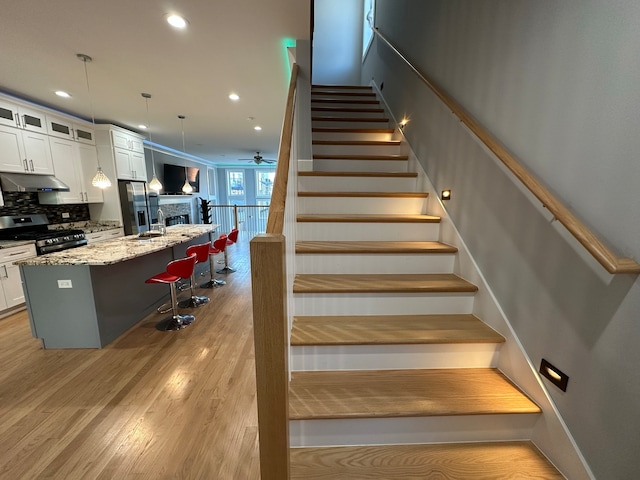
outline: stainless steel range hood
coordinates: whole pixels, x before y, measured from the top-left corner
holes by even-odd
[[[25,174],[15,173],[0,173],[0,183],[4,192],[51,192],[62,191],[66,192],[70,190],[68,186],[52,175]]]

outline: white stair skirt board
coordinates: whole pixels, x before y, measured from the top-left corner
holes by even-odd
[[[465,314],[472,313],[474,293],[381,293],[374,293],[294,293],[294,315],[363,315],[367,314],[386,315],[391,315],[401,313],[406,315],[421,314]]]
[[[312,120],[312,128],[320,127],[321,128],[390,128],[388,119],[377,119],[365,120],[359,119],[355,120],[351,120],[336,118],[319,118],[317,117]]]
[[[526,440],[531,439],[531,431],[540,414],[497,414],[495,415],[472,415],[450,416],[382,418],[302,420],[292,420],[290,422],[290,447],[315,446],[364,445],[465,442]]]
[[[291,346],[291,371],[328,370],[371,370],[394,369],[457,368],[473,368],[496,367],[501,344],[481,343],[455,344],[381,345],[304,346]]]
[[[400,238],[404,241],[438,241],[439,235],[440,223],[366,223],[356,222],[352,223],[342,222],[296,222],[296,238],[301,241],[307,240],[324,241],[336,240],[347,241],[396,241]]]
[[[387,145],[383,144],[377,145],[349,145],[341,144],[333,145],[313,144],[312,147],[314,155],[334,155],[338,157],[342,155],[399,155],[403,153],[401,145]]]
[[[415,254],[389,254],[383,253],[361,254],[353,254],[297,254],[295,262],[296,273],[342,273],[346,274],[377,273],[452,273],[456,254],[441,253],[427,254],[423,253]]]
[[[319,171],[346,172],[367,172],[371,171],[390,172],[407,172],[409,163],[408,160],[378,160],[364,159],[360,160],[342,159],[314,159],[314,170]]]
[[[382,141],[392,140],[395,139],[394,133],[364,132],[342,132],[338,131],[334,132],[323,132],[313,131],[312,136],[313,140],[359,140]]]
[[[365,192],[369,191],[392,192],[415,192],[417,189],[417,177],[369,177],[347,176],[298,176],[298,191],[304,192],[309,191],[344,191]]]
[[[306,214],[332,214],[338,212],[345,214],[396,214],[400,212],[407,214],[423,214],[426,210],[427,198],[381,197],[298,197],[296,204],[299,213]]]

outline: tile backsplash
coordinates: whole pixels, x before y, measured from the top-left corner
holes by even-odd
[[[66,223],[71,222],[86,221],[90,220],[90,214],[88,205],[84,204],[50,205],[41,205],[38,200],[38,194],[29,192],[3,192],[4,202],[4,206],[0,207],[0,216],[16,215],[36,213],[43,213],[47,215],[50,224]],[[61,217],[63,213],[68,213],[70,217],[66,218]]]

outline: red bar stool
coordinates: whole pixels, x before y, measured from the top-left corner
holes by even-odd
[[[193,275],[193,273],[197,259],[195,255],[172,261],[167,264],[166,271],[156,275],[146,280],[145,283],[152,284],[169,284],[171,293],[172,316],[160,322],[156,327],[161,330],[170,331],[175,331],[190,325],[196,318],[192,315],[179,315],[176,288],[176,284],[179,280],[189,278]]]
[[[228,259],[227,250],[225,247],[224,254],[224,260],[225,266],[221,269],[215,273],[231,273],[236,271],[229,266]],[[230,246],[236,243],[239,232],[238,229],[234,228],[227,237],[226,246]]]
[[[190,284],[189,286],[191,295],[189,299],[179,302],[178,305],[183,308],[196,308],[209,302],[210,298],[206,296],[196,296],[194,290],[196,286],[195,275],[195,268],[190,275]],[[189,246],[186,251],[187,256],[195,255],[196,259],[196,263],[202,263],[209,259],[210,242],[207,243]]]
[[[205,283],[200,285],[200,288],[216,288],[224,285],[227,283],[225,281],[214,278],[214,256],[217,254],[225,251],[227,243],[227,235],[222,235],[221,237],[213,241],[213,245],[210,247],[209,252],[210,276],[210,280]]]

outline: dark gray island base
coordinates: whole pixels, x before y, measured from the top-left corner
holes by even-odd
[[[146,279],[164,270],[169,261],[184,257],[188,246],[209,241],[215,225],[181,225],[168,228],[165,237],[141,240],[131,236],[17,262],[20,266],[28,312],[33,336],[41,340],[43,348],[102,348],[139,322],[169,298],[169,287],[145,284]]]

